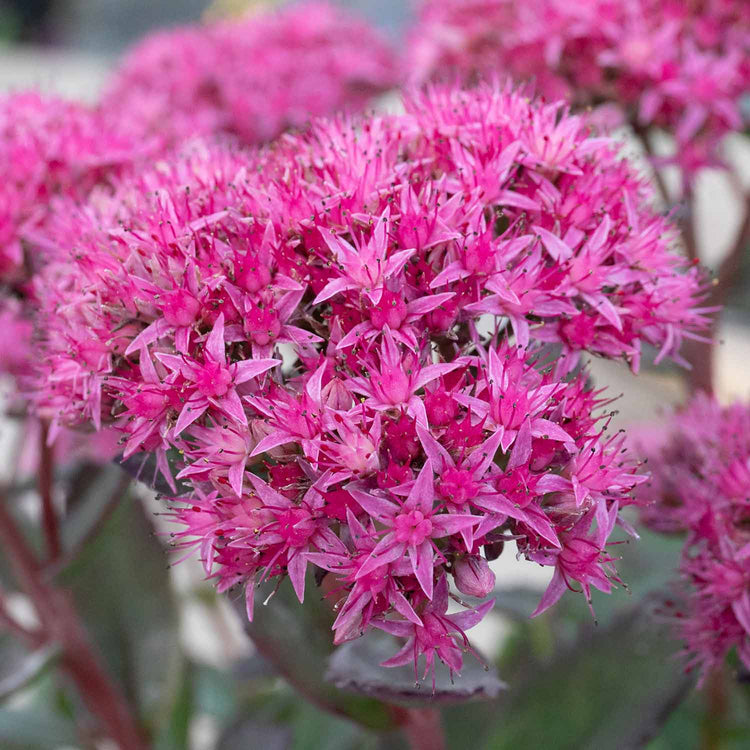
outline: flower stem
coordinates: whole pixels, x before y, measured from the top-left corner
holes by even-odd
[[[56,512],[54,507],[53,488],[53,461],[52,448],[48,442],[48,426],[46,422],[42,422],[40,433],[40,455],[38,481],[38,487],[42,504],[42,518],[43,528],[48,550],[49,559],[53,561],[59,558],[62,550],[60,541],[59,526]]]
[[[407,739],[411,750],[446,750],[447,746],[440,711],[435,708],[394,708],[396,719]]]
[[[120,750],[146,750],[147,746],[125,700],[106,672],[92,646],[84,626],[78,617],[67,593],[54,587],[45,580],[44,572],[28,546],[24,537],[5,505],[5,497],[0,494],[0,545],[5,552],[19,581],[32,601],[41,624],[40,632],[46,643],[60,647],[60,664],[75,684],[90,711],[95,715],[104,729]]]
[[[724,669],[721,665],[715,669],[708,678],[708,683],[706,687],[706,710],[701,731],[701,750],[721,750],[723,744],[722,739],[724,724],[728,708],[728,699],[727,695]]]
[[[665,182],[661,172],[657,166],[653,162],[655,155],[649,139],[648,129],[631,119],[630,127],[642,146],[650,164],[655,185],[664,204],[665,209],[669,210],[671,207],[671,199]]]
[[[718,270],[714,284],[706,301],[706,307],[720,307],[724,305],[739,275],[744,254],[750,241],[750,193],[745,199],[744,214],[733,243]],[[710,341],[688,341],[685,347],[685,358],[692,366],[688,379],[691,391],[703,390],[711,394],[714,390],[713,375],[713,364],[716,334],[718,325],[717,316],[712,316],[710,324],[710,331],[706,334]]]

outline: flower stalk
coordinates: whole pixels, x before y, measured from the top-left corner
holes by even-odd
[[[7,509],[5,497],[0,494],[0,541],[18,580],[34,605],[40,624],[38,631],[27,631],[16,624],[12,628],[39,645],[55,645],[60,648],[60,666],[76,686],[82,698],[105,732],[121,750],[147,750],[147,744],[124,697],[107,673],[91,643],[90,638],[67,593],[48,582],[45,571],[27,544],[21,531]],[[3,609],[3,620],[8,624],[14,622]]]

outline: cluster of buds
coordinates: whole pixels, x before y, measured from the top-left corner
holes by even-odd
[[[154,453],[167,481],[183,480],[192,490],[173,501],[177,546],[195,549],[221,591],[244,586],[249,618],[257,585],[266,579],[287,576],[302,602],[308,568],[319,569],[336,612],[335,641],[339,644],[375,627],[407,639],[387,665],[441,659],[458,672],[468,642],[464,633],[492,607],[490,601],[448,614],[449,578],[466,597],[485,597],[494,586],[488,563],[512,540],[522,557],[555,570],[537,613],[554,604],[567,589],[610,591],[617,577],[607,543],[634,488],[644,479],[622,453],[623,434],[607,435],[606,398],[589,387],[579,361],[583,352],[625,360],[636,370],[644,341],[675,357],[680,341],[703,327],[701,274],[670,251],[671,227],[650,207],[651,193],[609,140],[590,138],[582,121],[559,105],[535,102],[517,90],[488,85],[468,91],[442,87],[409,96],[404,114],[317,121],[306,135],[288,135],[263,151],[198,142],[82,205],[58,212],[58,259],[39,279],[40,331],[46,343],[36,396],[40,412],[61,423],[114,424],[122,432],[123,454]]]
[[[639,128],[656,127],[671,133],[677,142],[673,158],[682,169],[688,182],[699,168],[720,164],[717,147],[726,133],[744,129],[740,100],[750,87],[750,17],[744,0],[633,0],[626,2],[599,0],[424,0],[413,36],[411,69],[418,79],[457,74],[470,78],[489,74],[507,73],[521,79],[533,79],[540,93],[553,98],[563,97],[580,107],[597,106],[606,102],[617,103],[625,119]]]
[[[304,126],[310,118],[339,111],[360,112],[374,96],[393,88],[398,79],[394,53],[373,27],[329,3],[318,0],[277,9],[249,12],[248,17],[154,33],[132,49],[118,69],[102,100],[102,108],[145,139],[155,139],[162,147],[195,136],[226,132],[251,145],[272,139],[288,128]]]
[[[701,667],[704,674],[722,664],[728,652],[735,647],[743,664],[750,670],[750,407],[740,404],[723,407],[707,396],[699,395],[684,409],[674,414],[662,428],[652,428],[633,438],[635,451],[648,458],[652,476],[650,481],[639,488],[638,495],[644,505],[641,515],[641,522],[659,532],[686,535],[680,570],[686,589],[685,602],[671,605],[691,657],[691,665]]]

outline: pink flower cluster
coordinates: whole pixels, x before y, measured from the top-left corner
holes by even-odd
[[[7,343],[0,358],[0,371],[16,377],[27,375],[30,369],[32,324],[29,304],[30,278],[44,261],[49,244],[45,239],[55,200],[60,196],[81,200],[95,184],[103,182],[132,162],[136,152],[132,141],[100,114],[84,106],[53,96],[44,96],[35,92],[23,92],[0,96],[0,208],[0,317],[3,340]]]
[[[352,112],[363,110],[372,97],[393,87],[397,80],[394,54],[371,26],[326,2],[316,1],[250,15],[244,19],[154,33],[134,48],[124,60],[104,97],[102,107],[145,138],[157,138],[161,144],[172,145],[188,137],[222,132],[231,133],[250,145],[272,139],[287,128],[303,126],[312,117],[344,110]]]
[[[122,162],[132,159],[133,145],[131,140],[113,127],[101,116],[82,105],[53,96],[44,96],[34,91],[0,96],[0,171],[3,177],[0,187],[0,283],[17,284],[23,282],[34,265],[33,258],[24,256],[24,243],[36,237],[48,216],[53,198],[62,194],[78,198],[84,197],[91,188]]]
[[[625,119],[641,128],[655,126],[671,133],[676,139],[675,158],[688,177],[702,166],[717,164],[717,146],[725,133],[744,129],[740,100],[750,89],[750,18],[745,0],[459,0],[423,0],[419,22],[413,31],[411,67],[418,80],[456,74],[469,78],[506,72],[520,79],[533,79],[539,91],[551,98],[565,97],[577,106],[586,107],[612,102],[621,106]]]
[[[700,666],[705,673],[721,664],[729,651],[734,648],[745,666],[750,668],[750,407],[741,403],[722,408],[714,399],[699,394],[687,407],[676,413],[663,427],[646,432],[634,440],[634,452],[648,457],[652,480],[638,489],[639,499],[644,502],[642,521],[658,531],[668,533],[687,532],[680,570],[689,590],[685,605],[674,605],[681,633],[692,656],[691,666]]]
[[[302,601],[308,567],[328,571],[325,588],[334,602],[337,644],[376,626],[408,640],[388,665],[439,658],[458,671],[467,642],[464,632],[488,611],[490,602],[448,615],[448,576],[466,596],[485,597],[495,585],[488,563],[511,540],[526,559],[554,568],[554,577],[536,612],[549,608],[568,588],[609,592],[617,578],[606,543],[634,486],[644,479],[621,454],[623,435],[607,436],[606,400],[586,384],[586,372],[577,367],[583,351],[628,361],[636,369],[644,341],[675,357],[681,340],[703,327],[701,275],[669,250],[670,228],[650,207],[648,190],[608,140],[589,138],[580,120],[556,104],[535,103],[519,91],[484,85],[472,91],[442,88],[411,96],[404,115],[320,121],[305,135],[288,135],[262,152],[198,143],[86,205],[59,212],[59,260],[39,281],[38,296],[45,308],[39,331],[47,340],[38,393],[40,411],[59,422],[113,423],[123,432],[124,455],[155,451],[161,471],[172,481],[170,460],[192,491],[174,502],[178,546],[195,549],[221,591],[244,586],[250,618],[257,583],[286,575]]]

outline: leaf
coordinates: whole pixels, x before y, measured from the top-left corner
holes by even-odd
[[[189,732],[191,720],[193,716],[195,699],[194,692],[194,669],[190,663],[186,663],[179,681],[179,688],[176,695],[168,719],[161,726],[153,744],[154,750],[182,750],[189,746]]]
[[[376,748],[378,736],[365,730],[349,721],[319,711],[308,703],[299,703],[296,715],[292,719],[291,726],[293,733],[292,750],[318,750],[321,746],[321,738],[325,738],[325,750],[364,750],[368,748]]]
[[[561,653],[546,666],[536,665],[528,680],[495,704],[497,718],[479,746],[488,750],[503,750],[525,746],[538,747],[553,747],[557,750],[598,750],[603,747],[624,750],[640,748],[660,730],[672,712],[689,691],[695,680],[685,675],[678,659],[679,645],[673,638],[668,627],[656,621],[650,606],[639,606],[622,615],[608,627],[598,629],[573,647]]]
[[[307,595],[303,606],[297,601],[289,581],[283,581],[278,590],[266,606],[256,604],[253,623],[247,622],[244,597],[235,600],[234,604],[245,625],[246,630],[261,654],[288,682],[314,704],[323,709],[349,718],[367,727],[378,729],[393,729],[394,721],[389,708],[377,700],[343,691],[324,679],[329,657],[333,650],[331,626],[334,617],[329,605],[317,596],[312,574],[307,579]],[[274,589],[269,583],[256,593],[256,602],[263,602]]]
[[[158,470],[155,453],[137,453],[124,460],[119,457],[114,461],[133,478],[151,488],[158,494],[168,496],[175,496],[184,494],[190,491],[190,485],[175,480],[176,491],[172,489],[162,473]],[[176,456],[168,454],[168,461],[174,477],[178,472]]]
[[[83,548],[78,557],[63,570],[59,577],[60,583],[70,590],[78,612],[102,655],[109,672],[119,684],[126,697],[143,721],[154,730],[170,718],[182,669],[182,659],[178,644],[178,618],[164,553],[146,519],[142,504],[127,496],[106,520],[97,534]]]
[[[14,638],[4,637],[0,641],[0,701],[7,699],[27,687],[43,674],[55,659],[59,650],[53,645],[43,646],[32,652],[26,652]]]
[[[71,476],[67,494],[71,499],[68,513],[61,523],[61,540],[66,551],[75,550],[81,545],[103,524],[107,516],[127,492],[127,475],[121,468],[114,465],[96,466],[88,464]]]
[[[266,750],[291,750],[292,744],[292,731],[290,727],[276,724],[264,724],[252,719],[244,719],[230,726],[222,735],[217,745],[217,750],[247,750],[247,748],[256,747]]]
[[[219,721],[224,722],[237,711],[237,696],[238,684],[232,675],[205,664],[191,664],[194,686],[194,698],[196,710],[216,717]]]
[[[498,677],[494,668],[486,668],[470,654],[466,656],[461,674],[451,678],[448,668],[440,661],[436,667],[434,692],[431,677],[417,684],[413,666],[385,668],[378,665],[394,654],[401,645],[393,638],[384,634],[371,632],[356,640],[342,645],[335,651],[330,660],[326,678],[339,688],[393,703],[404,705],[418,705],[442,703],[455,703],[473,700],[488,700],[496,697],[505,686]]]
[[[61,717],[36,707],[32,709],[18,710],[0,709],[0,746],[5,750],[57,750],[64,746],[78,747],[79,737],[73,723]]]

